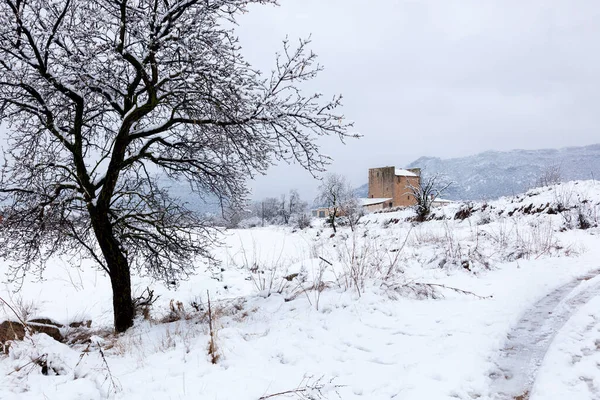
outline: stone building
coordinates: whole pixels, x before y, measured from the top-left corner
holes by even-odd
[[[368,195],[369,199],[373,199],[371,202],[377,201],[377,204],[369,204],[370,208],[380,208],[403,207],[412,206],[416,204],[416,200],[410,188],[420,186],[421,171],[420,168],[406,169],[401,169],[390,166],[388,167],[374,168],[369,169],[369,186]]]

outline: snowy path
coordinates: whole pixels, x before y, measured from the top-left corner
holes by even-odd
[[[496,362],[498,370],[492,374],[492,392],[497,400],[527,400],[538,371],[551,344],[558,331],[562,328],[570,317],[582,306],[596,296],[600,296],[600,280],[594,282],[581,290],[575,290],[582,282],[591,280],[600,275],[600,270],[596,270],[556,289],[537,302],[526,312],[508,335],[507,341],[500,353],[500,357]]]

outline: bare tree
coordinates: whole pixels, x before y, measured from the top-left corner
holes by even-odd
[[[301,200],[299,193],[295,188],[289,191],[289,195],[286,201],[286,195],[281,195],[282,209],[282,213],[283,221],[286,225],[290,223],[291,219],[298,216],[306,211],[307,207],[307,203]]]
[[[352,188],[346,177],[338,174],[331,173],[326,175],[318,189],[318,198],[314,201],[318,204],[329,208],[329,220],[334,232],[337,232],[336,223],[336,218],[340,216],[344,213],[344,208],[356,197]]]
[[[18,260],[11,269],[10,276],[17,280],[36,267],[41,271],[50,256],[67,253],[91,258],[111,277],[115,328],[122,332],[132,325],[134,314],[131,292],[131,268],[171,282],[193,271],[194,260],[199,256],[210,257],[211,232],[201,219],[169,194],[156,178],[160,173],[172,179],[188,181],[194,192],[215,194],[224,204],[246,196],[245,179],[265,170],[277,160],[296,161],[312,173],[322,171],[329,158],[320,153],[314,137],[332,134],[344,138],[350,125],[334,111],[340,104],[340,96],[325,101],[319,94],[304,96],[299,85],[315,77],[321,69],[314,54],[307,50],[308,41],[300,40],[296,47],[285,41],[272,73],[264,78],[244,60],[230,23],[252,3],[276,3],[272,0],[34,0],[0,0],[0,121],[8,126],[9,132],[0,179],[0,199],[5,205],[0,232],[1,256]]]
[[[221,211],[221,216],[214,221],[218,224],[222,224],[228,229],[233,229],[238,228],[241,222],[246,219],[252,215],[253,211],[244,199],[237,199],[237,201],[230,201],[225,205]]]
[[[257,216],[261,219],[261,226],[265,226],[265,223],[270,224],[275,224],[281,216],[281,203],[279,199],[274,197],[269,197],[254,203],[254,210],[253,214]]]
[[[346,201],[342,205],[342,214],[347,218],[348,224],[353,232],[354,231],[360,220],[365,214],[365,211],[360,201],[353,190],[350,195]]]
[[[537,187],[549,186],[557,184],[562,181],[562,169],[560,165],[555,164],[553,165],[548,165],[542,170],[540,175],[537,179],[536,184]]]
[[[408,189],[414,197],[416,201],[415,209],[417,214],[417,221],[423,222],[430,213],[433,202],[451,186],[453,182],[449,182],[442,174],[436,174],[425,179],[421,178],[419,186],[409,185]]]

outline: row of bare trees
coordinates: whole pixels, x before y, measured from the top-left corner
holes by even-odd
[[[299,218],[308,212],[308,203],[302,200],[299,193],[296,189],[291,189],[288,194],[282,194],[279,198],[273,197],[264,198],[263,200],[255,202],[252,207],[252,215],[255,219],[260,220],[261,227],[267,224],[276,224],[289,225],[297,222]]]

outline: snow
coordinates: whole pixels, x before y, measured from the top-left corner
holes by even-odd
[[[379,204],[387,201],[391,201],[393,199],[391,198],[360,198],[359,200],[362,206],[367,206]]]
[[[414,173],[405,169],[396,168],[395,171],[395,175],[398,176],[416,177],[417,175]]]
[[[594,399],[600,397],[600,371],[598,367],[600,363],[600,310],[600,296],[596,296],[586,304],[569,320],[564,328],[559,331],[550,350],[546,356],[531,395],[531,400],[549,399]]]
[[[553,290],[598,268],[600,228],[576,229],[575,213],[582,212],[595,224],[600,206],[600,184],[589,181],[536,189],[522,195],[485,203],[454,203],[435,211],[435,219],[418,225],[407,220],[413,210],[366,215],[354,233],[342,226],[334,237],[324,221],[314,220],[313,227],[302,231],[286,227],[269,227],[227,231],[215,256],[222,261],[218,269],[199,263],[197,274],[173,289],[139,276],[133,278],[135,294],[150,286],[160,297],[151,310],[152,320],[137,319],[135,327],[120,335],[105,334],[112,321],[110,285],[103,273],[87,265],[74,269],[67,260],[55,259],[47,269],[44,281],[28,280],[17,295],[8,284],[1,291],[12,304],[30,305],[33,314],[46,316],[63,323],[90,318],[97,330],[90,343],[66,346],[40,333],[13,346],[8,355],[0,356],[0,399],[255,399],[270,394],[304,388],[318,399],[497,399],[493,379],[507,336],[530,307]],[[595,340],[600,339],[600,304],[596,297],[576,311],[552,341],[532,391],[532,399],[594,398],[600,377],[595,364],[600,361]],[[206,314],[207,290],[211,297],[219,359],[213,366],[207,351],[210,339]],[[565,303],[596,284],[600,277],[577,283]],[[30,362],[43,356],[59,374],[42,375],[40,367]],[[558,213],[531,212],[547,204],[567,207]],[[181,302],[182,309],[166,322],[171,303]],[[472,207],[471,215],[463,220],[452,217],[466,206]],[[2,309],[0,315],[10,318],[10,310]]]

